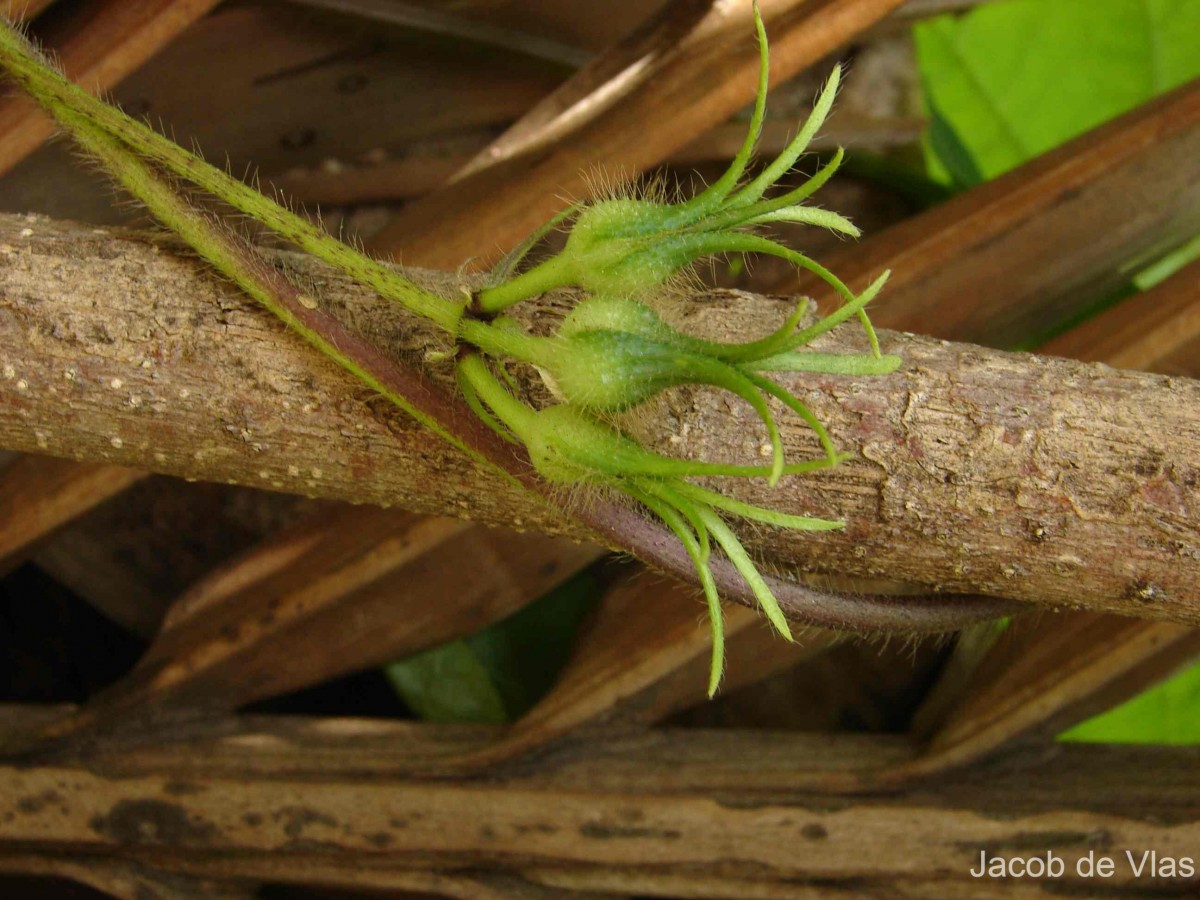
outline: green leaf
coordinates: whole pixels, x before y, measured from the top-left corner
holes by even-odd
[[[384,667],[385,673],[395,690],[420,719],[438,722],[472,722],[495,723],[508,721],[508,714],[501,696],[493,683],[491,673],[466,640],[458,640],[431,649]]]
[[[914,27],[918,64],[934,121],[927,149],[946,170],[959,175],[963,148],[985,179],[994,177],[1142,103],[1156,95],[1200,75],[1196,35],[1200,33],[1200,4],[1192,0],[1010,0],[981,6],[965,15],[937,17]]]
[[[931,175],[948,184],[956,190],[964,190],[981,183],[985,180],[970,152],[951,124],[941,112],[928,88],[924,91],[929,112],[929,120],[925,148],[927,153],[931,154],[930,167]]]
[[[567,659],[580,623],[602,593],[598,579],[590,570],[578,574],[523,609],[468,638],[445,644],[384,666],[384,671],[395,690],[419,718],[430,721],[495,723],[509,721],[520,716],[548,690]]]
[[[1190,667],[1112,710],[1084,722],[1059,735],[1057,740],[1070,742],[1187,745],[1200,743],[1200,664]]]
[[[508,618],[468,639],[472,647],[489,668],[495,686],[503,698],[511,718],[518,718],[548,691],[568,658],[580,626],[601,595],[602,588],[596,574],[589,570],[582,572]]]

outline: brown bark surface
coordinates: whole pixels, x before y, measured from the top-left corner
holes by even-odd
[[[861,380],[809,375],[789,383],[828,425],[837,443],[858,458],[819,476],[786,479],[776,490],[748,480],[726,484],[728,492],[787,511],[846,518],[847,530],[818,536],[764,530],[749,536],[760,554],[788,571],[834,572],[907,581],[955,592],[981,592],[1038,602],[1200,623],[1200,534],[1200,382],[884,333],[884,348],[905,357],[902,369],[891,376]],[[0,219],[0,447],[135,466],[190,478],[221,480],[583,536],[564,516],[453,450],[310,350],[270,318],[167,244],[43,219]],[[630,425],[648,441],[670,452],[713,459],[758,460],[765,437],[750,411],[721,393],[684,390],[668,395]],[[303,259],[285,257],[286,265],[327,305],[394,352],[416,361],[437,338],[397,310]],[[675,316],[698,332],[747,338],[779,323],[786,306],[769,298],[729,293],[687,298]],[[794,459],[817,455],[811,431],[784,415],[785,442]],[[852,325],[823,340],[822,348],[863,349],[862,334]],[[524,313],[549,319],[561,311],[563,298],[550,298]],[[531,373],[521,373],[533,395],[542,391]],[[450,373],[433,365],[429,377],[444,380]]]
[[[1125,854],[1195,859],[1200,813],[1195,802],[1200,776],[1195,748],[1075,747],[889,792],[825,794],[820,787],[851,780],[853,772],[894,764],[910,751],[897,736],[666,729],[584,740],[512,770],[483,779],[405,777],[415,768],[489,739],[495,729],[346,719],[316,720],[244,718],[158,747],[130,747],[87,759],[0,766],[0,870],[28,871],[33,860],[115,860],[195,877],[324,885],[328,889],[397,891],[416,873],[447,877],[499,875],[510,891],[492,894],[475,887],[435,893],[474,898],[543,896],[514,889],[526,881],[559,898],[563,889],[610,890],[627,895],[758,898],[1094,896],[1097,879],[1076,874],[1076,862],[1090,854],[1118,861],[1105,887],[1117,895],[1195,896],[1197,877],[1177,870],[1174,877],[1136,877]],[[1065,871],[1051,879],[1006,880],[970,877],[983,852],[1002,859],[1055,853]]]

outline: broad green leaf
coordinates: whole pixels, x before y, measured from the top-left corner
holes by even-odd
[[[594,573],[589,570],[581,573],[506,619],[468,639],[473,649],[486,665],[511,717],[515,719],[526,711],[549,689],[568,658],[580,625],[601,594],[601,587]]]
[[[438,722],[473,722],[496,723],[508,721],[508,714],[501,696],[493,683],[491,673],[466,640],[458,640],[428,650],[384,667],[385,673],[395,690],[420,719]]]
[[[438,722],[504,722],[517,718],[536,702],[550,687],[568,656],[578,627],[601,593],[596,575],[586,570],[502,621],[464,639],[453,641],[385,666],[384,671],[395,690],[419,718]]]
[[[931,89],[925,87],[925,99],[929,114],[929,123],[925,138],[925,147],[931,176],[949,185],[956,190],[964,190],[985,180],[974,158],[954,128],[942,113]]]
[[[963,16],[942,16],[916,26],[914,32],[921,78],[934,115],[928,150],[951,174],[960,175],[962,159],[952,148],[955,140],[964,148],[984,179],[992,178],[1200,74],[1200,3],[1195,0],[1009,0],[983,5]]]
[[[1058,741],[1101,743],[1129,743],[1183,745],[1200,743],[1200,665],[1194,665],[1108,712],[1086,721],[1059,735]]]

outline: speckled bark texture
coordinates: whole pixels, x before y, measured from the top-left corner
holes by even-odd
[[[816,535],[762,529],[748,536],[758,553],[779,568],[900,580],[949,592],[993,594],[1055,606],[1078,606],[1200,624],[1200,382],[883,333],[884,350],[902,355],[906,364],[892,376],[864,379],[804,375],[786,380],[828,425],[837,443],[857,456],[830,473],[784,480],[776,490],[744,479],[722,485],[730,494],[787,511],[846,518],[846,531]],[[463,456],[336,368],[170,243],[42,219],[0,216],[0,447],[140,467],[170,474],[385,505],[584,536],[564,515]],[[628,425],[664,452],[712,459],[761,460],[765,433],[748,408],[731,396],[706,390],[679,390],[644,408]],[[425,350],[446,342],[402,313],[313,263],[288,255],[280,260],[321,303],[400,356],[421,365]],[[680,299],[671,315],[697,333],[744,340],[779,324],[788,306],[779,299],[725,293]],[[817,442],[801,422],[779,414],[791,458],[816,456]],[[819,349],[864,349],[862,333],[850,324],[818,343]],[[522,310],[548,328],[570,299],[558,296]],[[533,372],[518,372],[534,398],[545,395]],[[428,377],[450,382],[446,363],[434,363]],[[424,277],[454,289],[454,279],[431,273]]]

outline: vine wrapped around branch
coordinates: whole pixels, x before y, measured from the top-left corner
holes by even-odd
[[[884,357],[864,308],[887,279],[887,272],[858,297],[815,260],[748,231],[764,223],[789,220],[857,235],[855,227],[839,215],[805,204],[839,166],[841,153],[804,184],[770,200],[764,194],[792,167],[829,113],[841,74],[836,67],[807,121],[790,144],[755,177],[743,183],[764,117],[769,63],[764,23],[754,7],[760,55],[759,89],[746,140],[724,176],[694,197],[673,204],[657,198],[616,197],[569,211],[571,231],[563,251],[515,274],[540,232],[463,302],[425,290],[402,274],[325,235],[320,229],[84,92],[53,69],[13,27],[0,27],[0,62],[118,182],[210,264],[336,363],[461,450],[545,497],[552,486],[581,487],[625,496],[656,517],[678,541],[707,599],[714,637],[710,694],[716,691],[723,666],[723,633],[717,572],[733,570],[781,636],[792,637],[772,586],[722,516],[738,516],[786,531],[827,531],[842,528],[844,521],[789,513],[737,499],[687,480],[699,476],[764,477],[773,489],[782,477],[832,468],[844,460],[821,421],[794,392],[762,373],[796,371],[834,376],[887,374],[900,364],[898,356]],[[434,394],[368,344],[354,340],[253,247],[193,206],[176,179],[214,196],[450,335],[456,343],[457,388],[476,421],[465,421],[456,399]],[[659,318],[647,303],[654,291],[694,260],[728,251],[774,254],[818,275],[843,295],[843,309],[808,328],[798,329],[806,302],[764,337],[741,343],[712,342],[682,333]],[[770,446],[771,465],[685,459],[644,447],[609,417],[642,405],[665,389],[693,384],[715,385],[743,399],[765,427]],[[536,337],[504,312],[552,289],[569,285],[592,290],[551,339]],[[823,457],[798,463],[786,462],[783,439],[767,398],[779,401],[817,434]],[[869,355],[798,352],[852,314],[858,316],[870,343]],[[504,367],[511,360],[535,364],[561,402],[542,409],[527,404]],[[620,544],[648,527],[605,499],[606,515],[584,514]],[[495,447],[495,436],[524,448],[519,460]],[[712,542],[725,553],[714,565]],[[539,480],[520,464],[531,464]]]
[[[814,536],[760,529],[741,533],[747,548],[775,574],[772,587],[788,620],[862,631],[931,632],[1009,611],[1003,604],[966,601],[953,594],[1005,596],[1047,608],[1082,608],[1200,625],[1200,382],[884,332],[880,346],[908,362],[900,371],[871,380],[869,392],[853,380],[805,376],[783,382],[800,392],[840,446],[859,447],[858,455],[831,470],[768,488],[761,478],[729,483],[729,496],[799,515],[838,508],[847,528]],[[285,331],[246,298],[145,236],[0,214],[0,447],[131,466],[193,479],[229,482],[564,534],[630,550],[666,570],[686,574],[693,568],[676,540],[628,507],[580,502],[565,513],[440,440]],[[286,253],[268,257],[307,284],[321,284],[320,311],[342,322],[347,336],[381,349],[388,360],[419,360],[438,332],[319,262]],[[701,387],[683,389],[636,425],[643,444],[697,458],[753,453],[759,445],[752,411]],[[719,292],[682,301],[681,314],[704,332],[743,340],[778,320],[784,305],[770,298]],[[847,595],[794,582],[797,573],[820,573],[941,588],[932,600]],[[513,313],[528,322],[564,315],[563,297],[550,294]],[[784,428],[785,451],[803,458],[820,449],[811,429]],[[816,351],[850,352],[862,342],[852,330],[836,330],[814,341]],[[449,367],[433,367],[420,382],[447,397],[455,379]],[[736,573],[714,569],[724,596],[743,600]],[[544,390],[536,374],[522,368],[513,375],[527,396]],[[415,272],[428,286],[453,285],[452,275]],[[511,460],[516,448],[495,439]]]

